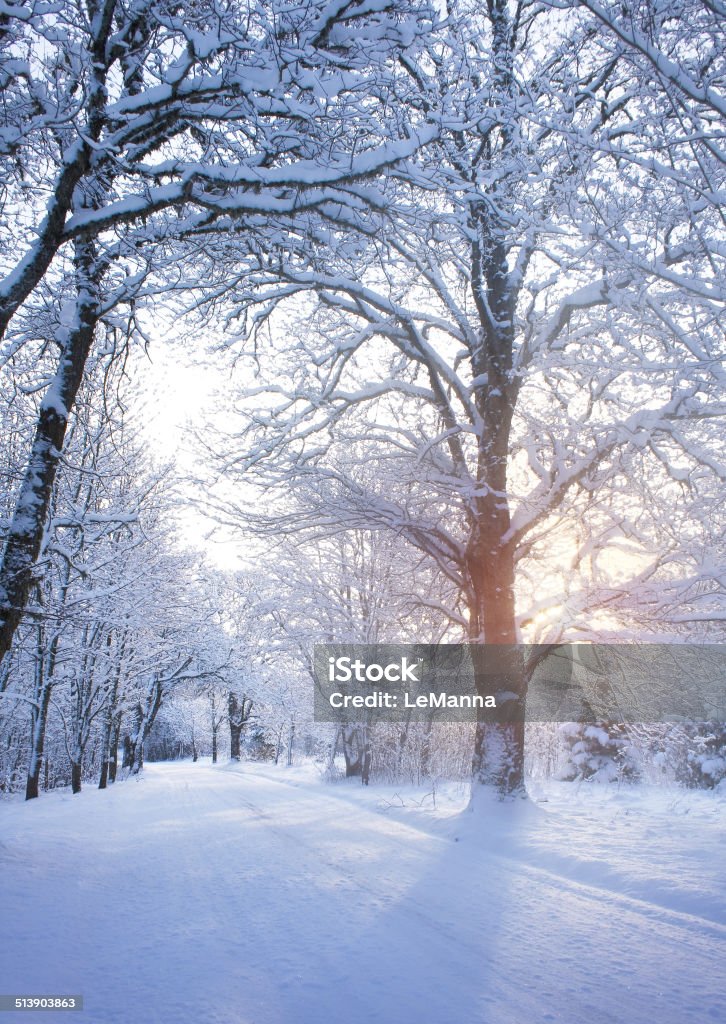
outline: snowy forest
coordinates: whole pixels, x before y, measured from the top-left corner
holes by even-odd
[[[137,772],[145,755],[170,756],[239,752],[241,732],[256,756],[291,758],[296,734],[305,751],[344,755],[347,774],[375,773],[427,773],[430,752],[450,771],[507,792],[521,790],[527,743],[521,727],[487,744],[487,723],[454,736],[382,735],[344,727],[337,738],[311,726],[311,649],[316,642],[721,642],[724,611],[723,482],[723,40],[712,4],[644,4],[630,10],[589,4],[454,5],[446,11],[417,4],[129,4],[21,3],[2,15],[2,417],[1,724],[0,785],[7,792],[114,781],[120,764]],[[714,726],[620,730],[575,737],[581,773],[596,774],[609,749],[616,776],[635,758],[696,785],[715,786],[726,773],[723,729]],[[185,471],[155,440],[155,394],[143,382],[158,348],[173,345],[176,360],[215,362],[221,382],[202,422],[176,419],[177,446],[197,449]],[[224,572],[177,522],[185,504],[224,528],[249,553]],[[557,740],[540,728],[529,739],[537,771],[566,758],[573,730]]]
[[[80,886],[101,886],[95,865],[137,836],[181,878],[208,870],[191,850],[174,862],[177,802],[197,843],[218,851],[222,871],[246,875],[215,831],[275,820],[289,839],[305,817],[301,857],[343,877],[357,848],[424,870],[424,846],[461,838],[459,873],[470,881],[489,826],[499,837],[487,855],[525,864],[513,887],[541,868],[701,921],[681,968],[700,961],[704,991],[659,989],[659,1020],[680,1024],[726,1015],[723,985],[709,967],[726,932],[718,849],[726,781],[726,722],[526,722],[527,672],[508,678],[508,697],[522,713],[514,723],[321,723],[313,718],[315,644],[723,644],[726,600],[724,392],[726,7],[713,0],[0,0],[0,813],[32,861],[58,832],[88,837],[69,861]],[[88,997],[111,983],[96,954],[105,923],[78,924],[97,974],[71,974],[57,955],[36,975],[28,952],[43,909],[0,976],[0,988],[33,996],[84,989],[97,1022],[309,1024],[338,1016],[333,989],[352,997],[346,1020],[401,1021],[531,1024],[536,1019],[632,1024],[653,1020],[657,966],[632,953],[649,981],[624,1004],[603,978],[593,994],[543,999],[541,979],[526,997],[462,982],[450,1007],[389,985],[378,997],[346,974],[326,945],[318,971],[337,965],[321,988],[299,982],[307,926],[294,915],[287,962],[272,937],[286,931],[284,902],[268,879],[259,883],[276,907],[257,962],[289,978],[274,998],[225,951],[221,963],[252,1003],[224,1002],[225,981],[185,980],[175,1010],[173,977],[195,958],[211,972],[216,947],[193,935],[160,986],[134,960],[150,1013],[128,1016],[119,973],[108,1008]],[[431,884],[449,894],[431,919],[473,950],[466,894],[427,861]],[[396,918],[386,950],[363,908],[350,918],[369,941],[361,960],[365,980],[415,934]],[[292,871],[270,829],[245,871]],[[516,958],[519,941],[503,893],[490,913],[503,923],[501,963]],[[664,815],[630,847],[617,807]],[[197,915],[235,928],[209,877],[210,908],[197,890]],[[701,851],[688,869],[696,841],[670,824],[684,806],[703,826]],[[661,839],[665,874],[647,887],[647,834]],[[12,866],[7,907],[22,917],[27,880]],[[148,901],[112,904],[132,932]],[[331,931],[337,913],[322,899],[309,927]],[[651,942],[638,924],[629,939],[619,903],[620,940],[635,950]],[[71,894],[48,897],[61,915],[77,913]],[[604,846],[590,864],[586,850],[611,833],[616,865]],[[167,846],[150,825],[171,821]],[[420,826],[427,837],[419,850],[408,833]],[[543,952],[524,948],[528,970]],[[160,873],[153,885],[173,904]],[[545,805],[560,824],[542,826]],[[352,938],[337,951],[355,957]]]

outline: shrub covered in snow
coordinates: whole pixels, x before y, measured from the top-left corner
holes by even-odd
[[[689,787],[710,789],[715,788],[726,778],[726,723],[689,723],[681,727],[683,738],[681,756],[678,761],[676,773],[678,781]]]
[[[600,721],[593,723],[564,723],[560,728],[560,734],[567,750],[567,762],[557,775],[560,779],[566,781],[587,780],[597,782],[636,781],[639,771],[628,736],[626,726],[616,723]]]

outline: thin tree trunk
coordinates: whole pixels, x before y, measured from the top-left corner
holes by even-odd
[[[46,640],[45,627],[41,621],[36,626],[35,697],[36,704],[31,719],[31,751],[26,783],[26,800],[38,798],[40,776],[43,764],[44,747],[50,699],[54,683],[54,673],[59,637],[59,632],[55,633],[47,651],[45,650]],[[38,602],[42,604],[42,590],[38,587]],[[64,599],[67,582],[67,577],[61,590]]]
[[[118,748],[120,736],[121,722],[120,716],[114,726],[112,734],[111,750],[109,762],[109,772],[108,779],[111,784],[115,783],[117,777],[118,765]]]
[[[419,784],[422,778],[428,777],[430,773],[431,745],[433,729],[433,714],[427,718],[425,723],[421,746],[419,769]]]
[[[370,736],[370,727],[366,726],[364,730],[363,741],[363,746],[361,762],[361,780],[362,784],[368,786],[370,779],[370,773],[372,762],[372,754]]]
[[[144,746],[153,726],[157,714],[161,706],[163,695],[163,684],[161,679],[155,676],[150,683],[145,700],[145,707],[137,706],[137,729],[133,744],[134,749],[132,767],[132,773],[137,774],[141,771],[144,761]],[[188,658],[183,667],[192,659]]]
[[[114,729],[111,700],[115,701],[115,693],[109,699],[109,704],[103,725],[102,736],[101,763],[101,769],[98,788],[103,789],[107,788],[110,772],[110,767],[112,758],[111,747]]]
[[[117,743],[117,738],[112,755],[112,746],[114,734],[114,721],[123,661],[126,647],[127,632],[123,632],[118,646],[112,684],[107,696],[102,735],[102,759],[99,789],[105,789],[109,780],[111,759],[116,757],[115,747]],[[107,650],[110,651],[113,643],[113,630],[109,630],[107,641]],[[119,733],[116,729],[116,738]]]
[[[31,753],[26,783],[26,800],[37,798],[39,794],[39,783],[43,760],[45,737],[49,705],[52,687],[52,680],[44,676],[38,697],[39,706],[34,714],[31,739]]]
[[[291,766],[293,761],[293,756],[295,733],[295,720],[291,718],[288,735],[287,756],[287,767]]]
[[[112,708],[110,705],[111,698],[115,701],[115,693],[109,700],[109,706],[107,710],[103,726],[102,735],[101,764],[101,769],[98,789],[106,789],[109,778],[111,757],[111,747],[113,732],[113,719]]]
[[[217,695],[213,686],[209,691],[211,718],[212,744],[212,763],[216,765],[218,758],[218,735],[221,722],[221,716],[218,717],[217,710]]]

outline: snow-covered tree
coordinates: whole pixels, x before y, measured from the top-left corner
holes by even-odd
[[[90,379],[82,386],[51,496],[40,556],[35,566],[31,600],[11,658],[6,661],[2,697],[3,737],[23,736],[23,754],[11,771],[25,770],[27,798],[37,797],[42,783],[65,780],[77,793],[83,781],[96,776],[102,789],[116,778],[118,743],[125,727],[129,767],[141,767],[145,740],[171,687],[210,675],[224,657],[222,644],[209,636],[209,624],[200,620],[201,582],[196,560],[171,548],[167,537],[174,524],[174,486],[171,469],[155,467],[143,453],[144,444],[123,409],[123,370],[111,353],[95,362]],[[13,379],[19,389],[31,379],[17,373]]]
[[[726,777],[726,725],[722,721],[708,723],[691,723],[681,726],[675,731],[679,749],[679,755],[676,764],[676,779],[687,787],[712,789],[718,787]]]
[[[60,5],[5,5],[0,30],[0,80],[4,89],[0,117],[0,210],[6,243],[0,261],[0,337],[3,359],[37,336],[42,322],[52,361],[0,566],[0,661],[8,652],[31,586],[52,489],[74,403],[93,347],[104,346],[109,324],[127,334],[143,332],[143,305],[151,295],[174,294],[187,283],[179,271],[183,256],[201,258],[214,231],[234,239],[239,269],[258,252],[260,236],[285,238],[301,210],[353,208],[358,214],[381,201],[375,181],[383,170],[402,162],[437,130],[401,103],[391,110],[384,82],[427,23],[427,9],[414,3],[289,5],[286,0],[245,4],[198,0],[187,10],[161,0],[71,0]],[[218,285],[212,276],[203,285],[213,291]]]
[[[663,110],[664,80],[649,73],[651,58],[581,6],[562,10],[490,0],[485,6],[454,2],[422,58],[403,57],[420,111],[441,123],[441,135],[389,183],[386,206],[367,220],[306,218],[282,247],[269,248],[230,299],[239,314],[260,304],[249,365],[259,381],[238,403],[244,426],[224,467],[254,473],[268,497],[295,488],[318,489],[322,523],[331,503],[339,522],[390,530],[428,558],[457,591],[473,643],[513,644],[542,612],[553,614],[552,636],[560,639],[600,607],[599,595],[580,586],[571,617],[566,605],[572,572],[624,537],[635,540],[648,506],[644,494],[626,484],[633,475],[676,482],[680,516],[698,515],[700,495],[723,477],[715,418],[722,414],[723,262],[716,188],[723,180],[708,100],[671,81],[668,110]],[[524,724],[499,727],[480,721],[475,742],[474,779],[506,793],[522,792]],[[673,31],[684,62],[701,60],[710,75],[719,64],[716,18],[704,7],[694,28],[658,15],[663,47]],[[615,573],[620,592],[647,579],[648,568],[634,559]],[[517,670],[505,686],[521,708],[526,695],[526,673]],[[281,306],[292,295],[314,294],[285,315]],[[682,100],[694,129],[683,136],[679,111]],[[660,567],[662,555],[646,548],[637,552]]]

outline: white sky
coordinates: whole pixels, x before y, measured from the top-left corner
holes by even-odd
[[[149,354],[139,353],[132,372],[140,385],[140,396],[143,409],[142,426],[151,456],[161,461],[174,459],[179,476],[199,477],[203,458],[195,448],[195,434],[203,431],[206,423],[213,422],[223,426],[225,418],[225,394],[230,392],[229,372],[211,357],[204,357],[201,345],[198,354],[162,339],[149,350]],[[211,561],[226,569],[242,568],[243,542],[222,537],[222,530],[202,514],[190,503],[179,517],[182,533],[180,539],[184,545],[204,550]],[[191,495],[196,487],[191,478],[184,488]]]

